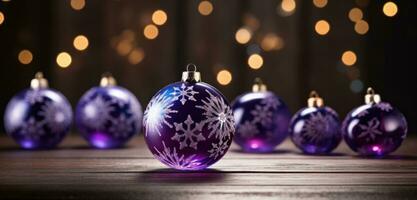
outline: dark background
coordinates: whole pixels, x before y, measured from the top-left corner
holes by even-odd
[[[74,106],[83,93],[91,87],[97,85],[103,72],[109,71],[115,76],[121,86],[128,88],[136,95],[144,108],[156,91],[170,83],[178,80],[187,63],[195,63],[202,74],[203,81],[212,84],[225,94],[231,102],[237,95],[250,90],[254,77],[261,77],[271,90],[283,98],[293,113],[305,106],[309,91],[313,89],[317,90],[324,99],[326,104],[337,110],[342,118],[353,108],[362,104],[366,87],[371,86],[382,96],[383,100],[390,102],[404,113],[409,123],[409,132],[415,134],[417,117],[414,100],[416,89],[416,34],[417,2],[410,0],[393,1],[398,5],[399,11],[393,18],[383,15],[382,8],[387,1],[357,0],[329,0],[325,8],[316,8],[310,0],[297,0],[294,12],[288,16],[282,16],[279,11],[281,0],[216,0],[210,1],[215,9],[209,16],[203,16],[197,10],[200,1],[183,0],[171,1],[97,0],[87,0],[85,6],[81,11],[72,9],[69,1],[13,0],[9,2],[0,1],[0,10],[6,18],[0,26],[0,110],[1,116],[11,97],[21,90],[28,87],[35,72],[42,70],[50,82],[50,86],[62,92]],[[134,33],[133,45],[142,48],[146,57],[138,64],[129,63],[127,57],[119,55],[115,47],[126,32]],[[159,36],[153,40],[146,39],[143,34],[143,28],[151,22],[151,14],[158,9],[164,10],[168,16],[168,21],[159,27]],[[252,40],[243,46],[235,41],[235,32],[247,23],[248,16],[260,25],[258,29],[254,30]],[[348,11],[355,7],[360,8],[364,14],[363,19],[369,23],[369,31],[364,35],[357,34],[354,29],[354,23],[348,19]],[[259,46],[260,42],[267,33],[274,33],[283,39],[284,46],[281,50],[263,51]],[[254,70],[248,67],[247,61],[249,54],[257,51],[264,58],[264,64],[260,69]],[[84,51],[77,51],[73,46],[73,38],[80,34],[87,36],[89,40],[89,47]],[[340,60],[342,53],[347,50],[355,51],[358,61],[351,67],[345,66]],[[330,24],[331,28],[329,33],[323,36],[318,35],[313,28],[319,19],[326,19]],[[224,86],[217,83],[216,76],[221,69],[228,69],[232,74],[233,78],[230,84]],[[63,51],[68,52],[72,57],[72,64],[67,68],[60,68],[56,62],[56,56]],[[32,63],[26,65],[19,63],[18,54],[23,49],[29,49],[33,55]],[[4,132],[2,124],[0,132]]]

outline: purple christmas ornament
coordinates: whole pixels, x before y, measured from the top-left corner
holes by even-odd
[[[48,88],[48,84],[47,80],[43,78],[43,74],[39,71],[31,82],[31,88],[25,90],[19,93],[11,99],[6,108],[4,119],[5,128],[7,133],[11,137],[24,149],[45,149],[52,148],[61,142],[69,130],[72,122],[72,112],[70,104],[64,96],[58,91]]]
[[[99,87],[93,87],[84,94],[79,101],[76,110],[76,124],[81,134],[88,142],[93,147],[102,149],[117,148],[122,146],[126,143],[136,134],[141,130],[142,112],[141,106],[135,96],[130,92],[127,89],[117,86],[114,78],[109,74],[105,74],[102,78]]]
[[[171,84],[162,89],[152,98],[147,107],[144,116],[145,140],[151,153],[160,161],[170,167],[181,170],[198,170],[206,168],[221,159],[228,149],[231,143],[234,132],[234,123],[232,111],[225,97],[216,89],[210,85],[200,81],[200,73],[196,71],[195,65],[191,64],[187,66],[187,71],[182,73],[182,81]],[[193,71],[188,70],[191,67],[195,67]]]
[[[291,139],[296,146],[306,154],[322,154],[329,153],[337,147],[341,141],[342,137],[340,130],[340,122],[337,114],[331,107],[324,106],[323,99],[319,97],[315,91],[312,91],[308,100],[308,107],[303,108],[294,115],[291,121],[289,130],[290,130]]]
[[[236,124],[236,132],[234,140],[244,151],[251,152],[270,152],[286,138],[288,134],[288,127],[291,116],[287,106],[278,96],[271,92],[266,90],[266,85],[262,84],[261,79],[255,79],[255,84],[253,85],[252,92],[246,93],[237,97],[234,101],[232,107]]]
[[[342,130],[345,141],[352,150],[362,155],[380,156],[389,154],[397,149],[405,138],[407,133],[407,123],[403,114],[386,102],[382,102],[380,96],[374,93],[373,88],[368,88],[367,94],[365,97],[365,104],[354,109],[346,116],[342,126]]]

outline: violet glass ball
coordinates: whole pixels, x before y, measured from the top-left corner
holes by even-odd
[[[122,146],[126,143],[136,134],[141,130],[142,112],[141,106],[135,96],[125,88],[113,85],[103,85],[98,87],[93,87],[84,94],[79,101],[76,110],[76,124],[81,134],[91,146],[100,149],[117,148]]]
[[[340,130],[340,122],[337,113],[331,108],[326,106],[318,107],[309,107],[303,108],[296,113],[293,117],[290,124],[290,128],[289,128],[292,141],[302,151],[307,154],[322,154],[329,153],[332,151],[340,144],[342,137]]]
[[[242,95],[236,98],[232,105],[232,107],[236,124],[236,133],[234,139],[235,143],[239,145],[245,152],[270,152],[286,138],[288,134],[288,127],[291,115],[285,103],[277,96],[273,93],[268,91],[259,91],[257,92],[250,92]]]
[[[42,74],[38,73],[35,79],[32,80],[32,88],[24,90],[13,97],[7,105],[4,117],[4,123],[7,134],[11,137],[24,149],[46,149],[56,147],[64,138],[70,129],[72,121],[72,113],[71,106],[66,98],[58,91],[48,88],[46,79],[44,79]]]
[[[145,141],[154,157],[169,167],[181,170],[198,170],[206,168],[213,164],[222,158],[229,148],[231,144],[234,131],[234,123],[232,111],[225,97],[216,89],[208,84],[199,81],[199,73],[194,71],[189,71],[183,73],[183,81],[174,83],[165,87],[155,94],[149,103],[145,111],[144,116]]]
[[[407,133],[407,123],[405,118],[402,113],[386,102],[371,103],[365,104],[354,109],[346,116],[342,126],[342,130],[345,141],[352,150],[362,155],[379,156],[386,155],[396,150],[401,144],[405,138]]]

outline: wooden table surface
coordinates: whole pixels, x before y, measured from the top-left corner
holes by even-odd
[[[392,155],[381,159],[373,159],[358,157],[343,143],[336,149],[334,154],[327,156],[307,156],[299,153],[288,139],[275,152],[267,154],[250,154],[241,152],[237,146],[233,145],[224,158],[207,170],[198,172],[185,172],[170,170],[151,156],[141,135],[132,140],[126,148],[114,150],[99,150],[89,149],[85,142],[76,136],[67,137],[57,150],[31,151],[21,150],[8,138],[4,136],[0,137],[0,199],[112,199],[227,199],[344,199],[410,199],[417,198],[417,138],[407,138],[399,150]]]

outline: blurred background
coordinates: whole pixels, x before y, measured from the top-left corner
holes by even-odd
[[[50,82],[50,86],[62,92],[74,106],[85,91],[98,84],[102,73],[111,72],[122,86],[132,91],[145,107],[152,96],[162,87],[172,82],[178,81],[187,63],[196,63],[204,81],[214,85],[231,101],[239,94],[249,91],[255,77],[261,77],[271,90],[283,98],[293,113],[305,106],[310,90],[317,90],[327,104],[338,111],[342,119],[353,108],[363,103],[363,97],[367,87],[371,86],[382,96],[383,100],[390,102],[404,113],[408,121],[410,134],[415,134],[417,115],[414,98],[416,90],[416,36],[417,2],[412,0],[262,0],[188,0],[166,1],[102,0],[0,0],[0,111],[2,116],[7,103],[14,94],[27,87],[36,71],[42,71]],[[3,123],[0,132],[4,132]]]

